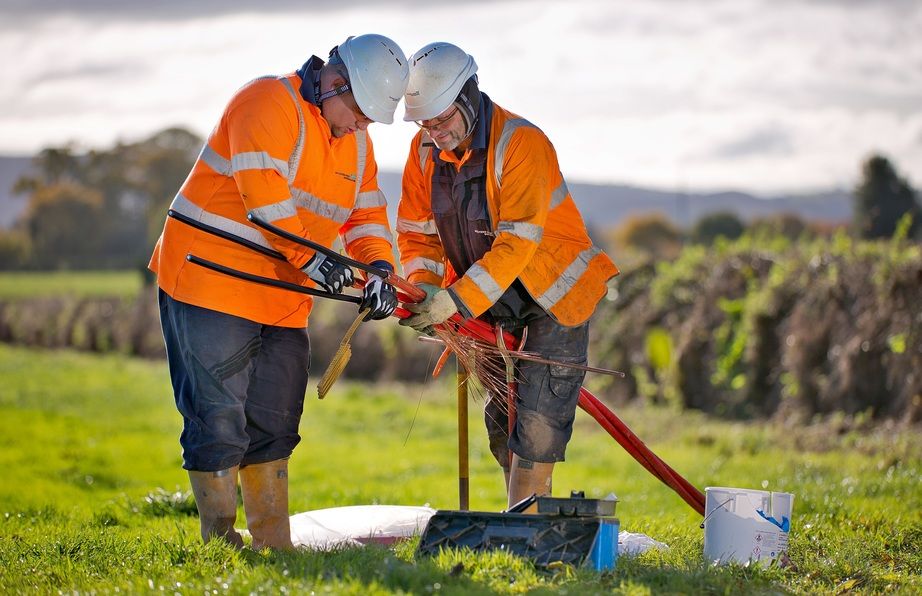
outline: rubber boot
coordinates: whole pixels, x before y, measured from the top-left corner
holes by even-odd
[[[508,507],[511,507],[522,500],[534,494],[538,496],[551,496],[552,482],[554,463],[533,462],[521,458],[513,453],[511,470],[509,475],[508,502]],[[524,513],[535,513],[537,509],[537,503],[524,510]]]
[[[248,529],[252,536],[252,548],[257,551],[267,547],[278,550],[292,549],[288,508],[288,478],[287,473],[288,459],[281,459],[264,463],[247,465],[240,469],[240,480]]]
[[[241,536],[234,528],[237,513],[236,490],[238,467],[235,466],[226,470],[210,472],[189,471],[189,477],[200,519],[201,533],[204,543],[208,542],[213,538],[222,538],[237,548],[243,548],[243,542]]]

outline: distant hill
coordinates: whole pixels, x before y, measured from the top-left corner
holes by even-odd
[[[594,230],[614,227],[631,215],[660,212],[682,227],[688,227],[704,215],[718,211],[732,211],[745,221],[777,213],[794,213],[805,219],[839,222],[851,219],[851,199],[848,190],[834,190],[813,194],[760,197],[740,192],[702,193],[678,193],[621,185],[605,185],[570,183],[569,188],[587,221]],[[9,228],[25,209],[27,197],[11,195],[10,189],[17,179],[28,171],[32,158],[27,156],[0,156],[0,228]],[[379,183],[388,198],[393,223],[400,192],[400,172],[379,171]]]
[[[704,215],[719,211],[732,211],[744,221],[778,213],[794,213],[805,219],[837,222],[851,220],[851,194],[844,190],[833,190],[819,193],[770,197],[760,197],[740,192],[702,193],[678,193],[621,185],[601,185],[577,183],[567,184],[586,221],[595,229],[611,228],[633,215],[661,212],[682,228],[690,226]],[[400,173],[379,172],[379,183],[394,211],[400,194]]]

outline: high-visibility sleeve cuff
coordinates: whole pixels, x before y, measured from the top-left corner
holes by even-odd
[[[394,265],[389,262],[385,260],[376,260],[370,263],[371,266],[376,268],[385,270],[391,273],[395,271]]]
[[[307,257],[301,265],[292,264],[297,268],[306,274],[308,274],[307,270],[318,253],[316,251],[308,249]]]
[[[432,272],[425,270],[417,270],[408,275],[406,280],[415,285],[426,284],[433,285],[441,288],[443,279],[442,277]]]
[[[472,312],[464,303],[452,288],[446,288],[449,295],[455,303],[458,309],[458,311],[462,316],[463,318],[468,319],[473,318]]]

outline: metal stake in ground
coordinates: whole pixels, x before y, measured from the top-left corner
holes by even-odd
[[[468,373],[461,362],[460,358],[456,358],[457,374],[458,429],[459,451],[459,511],[469,511],[469,458],[468,405]]]

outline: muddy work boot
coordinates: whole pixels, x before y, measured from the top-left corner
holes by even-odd
[[[269,462],[244,466],[240,470],[240,480],[248,529],[253,538],[252,547],[256,551],[266,547],[278,550],[292,549],[288,508],[288,459],[282,459]]]
[[[215,472],[188,471],[200,519],[202,539],[206,543],[215,538],[222,538],[237,548],[243,548],[244,544],[240,535],[234,528],[237,513],[236,488],[238,470],[236,466],[228,469]]]
[[[552,476],[554,467],[553,463],[532,462],[513,453],[512,462],[512,469],[509,476],[508,489],[508,506],[511,507],[531,495],[544,496],[550,496],[552,487]],[[524,511],[524,513],[537,513],[537,504],[534,504]]]

